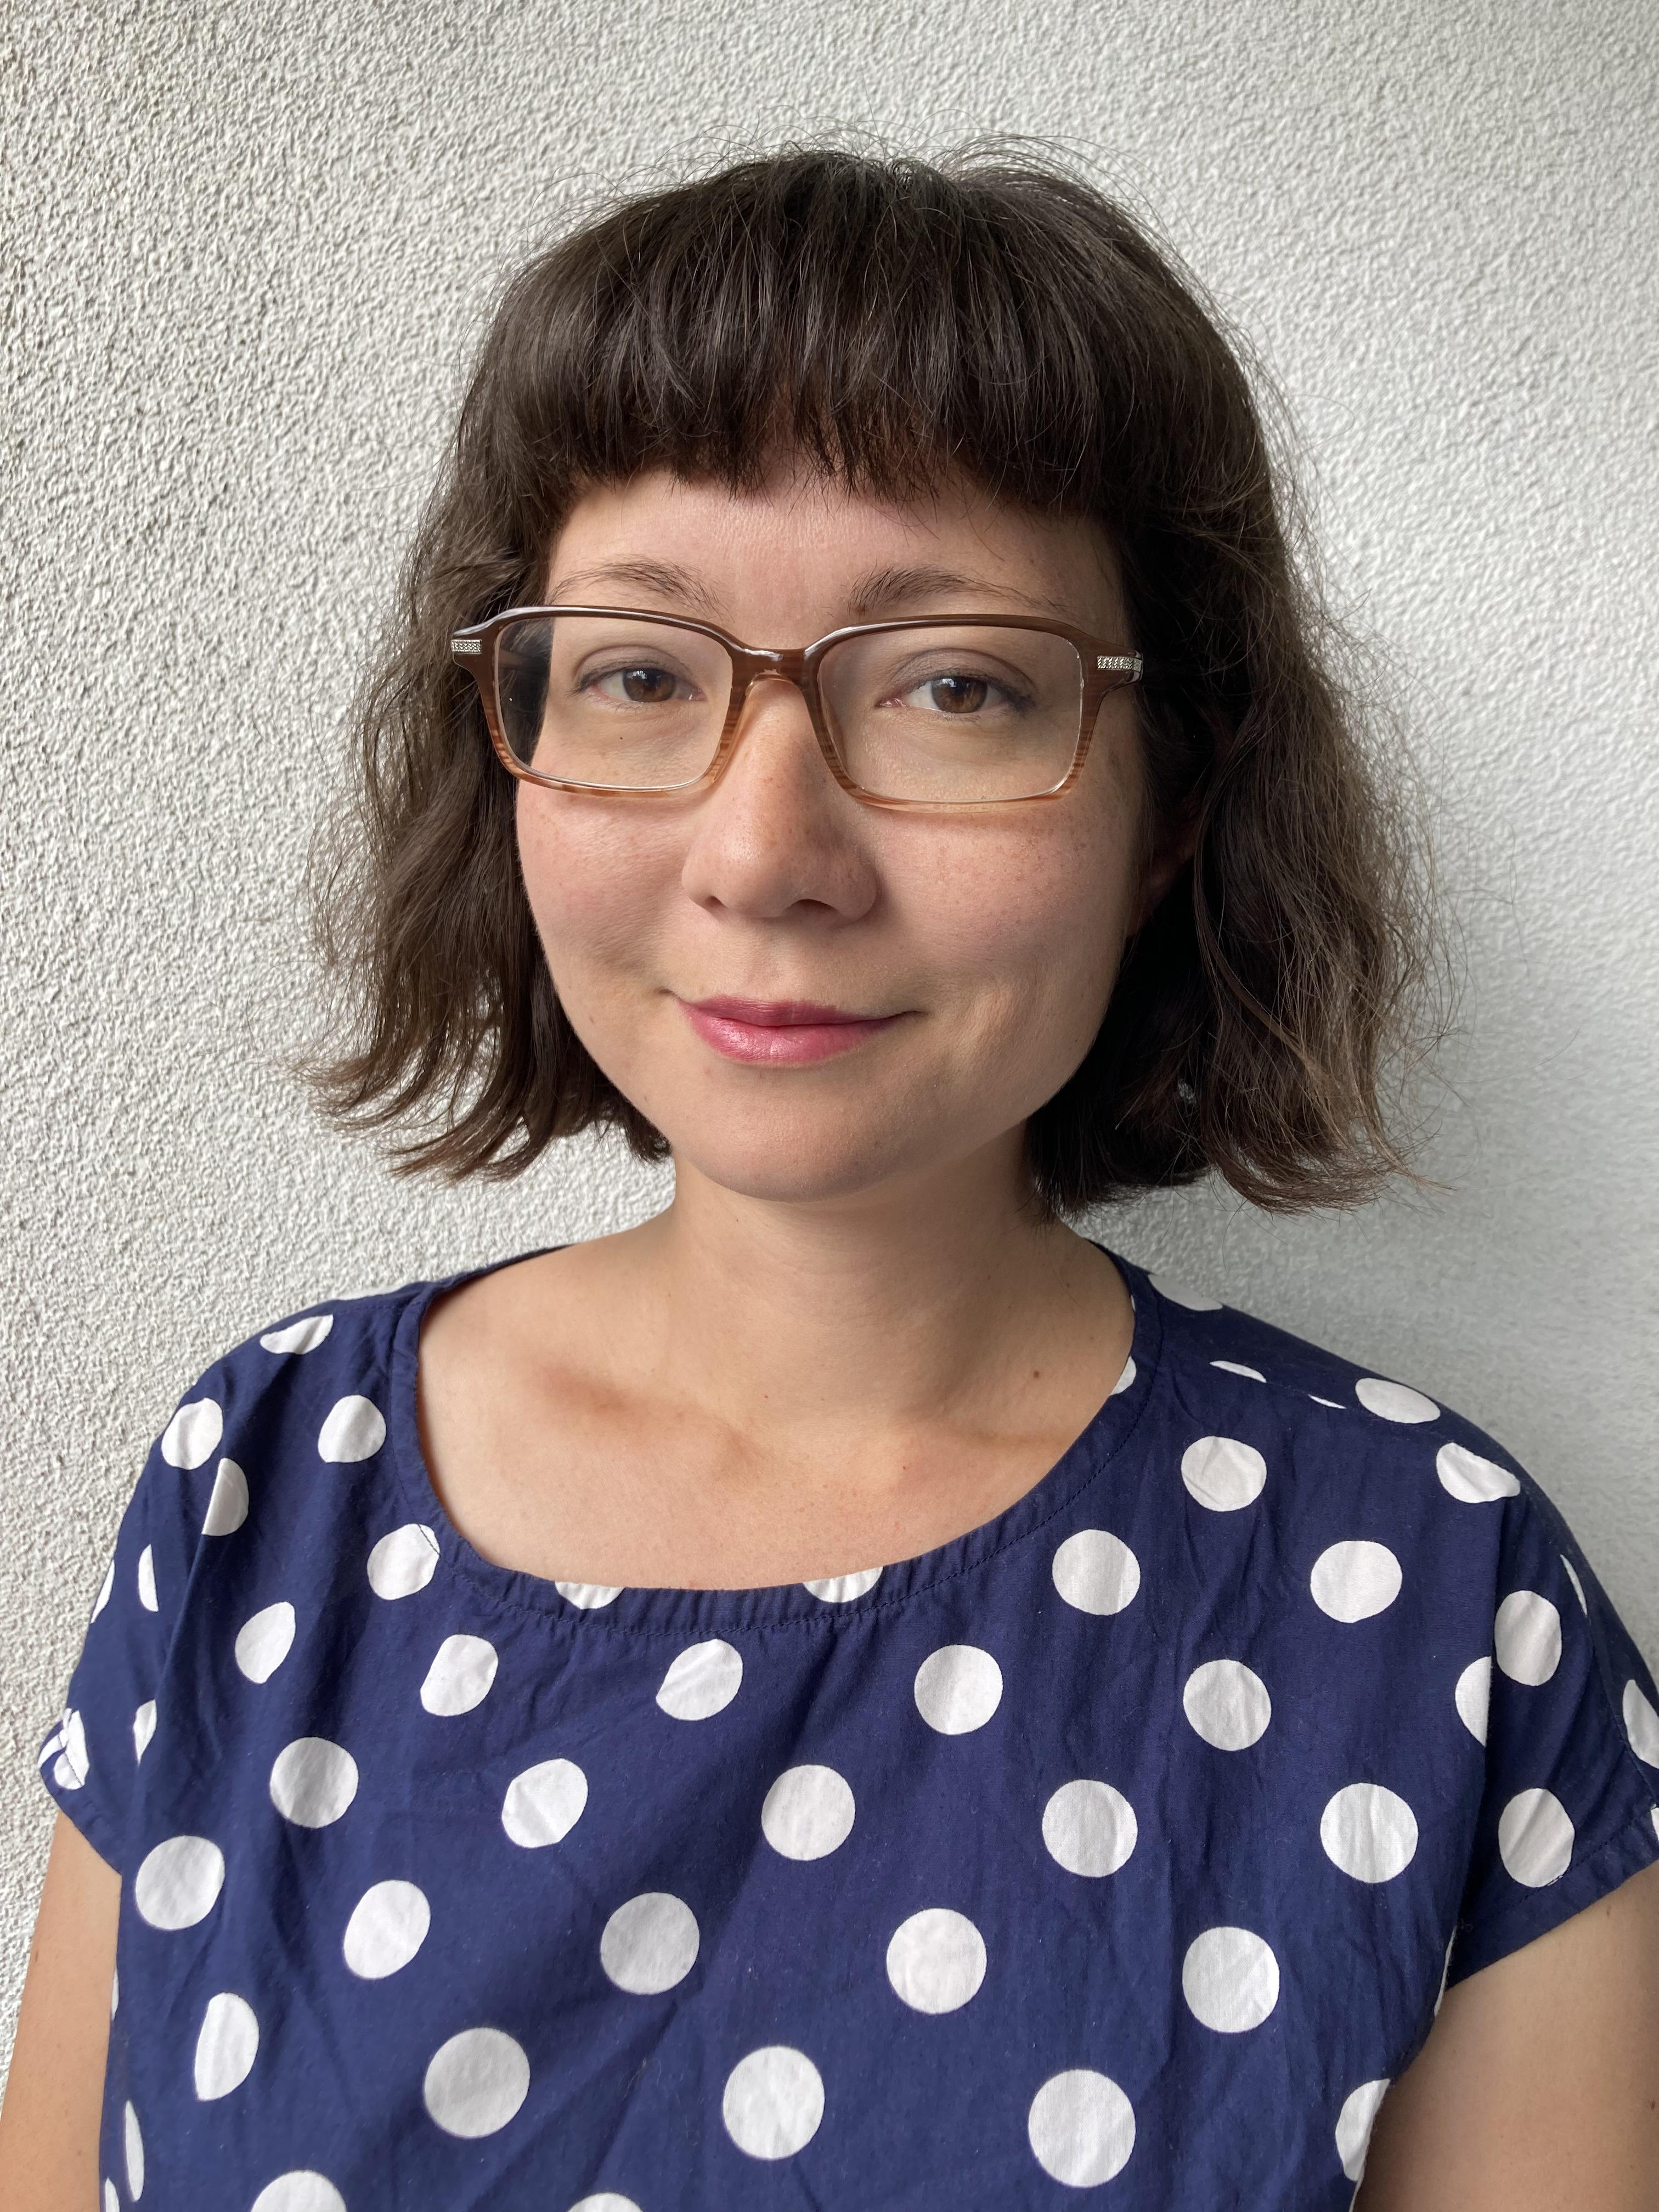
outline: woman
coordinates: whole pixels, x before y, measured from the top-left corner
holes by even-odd
[[[1346,2207],[1383,2212],[1650,2205],[1659,2179],[1652,2075],[1659,2017],[1659,1691],[1559,1514],[1499,1443],[1430,1398],[1144,1270],[1064,1225],[1101,1200],[1215,1172],[1264,1207],[1353,1202],[1402,1166],[1378,1104],[1380,1072],[1411,1033],[1427,956],[1407,845],[1295,583],[1260,429],[1235,359],[1188,289],[1125,216],[1080,183],[1035,168],[886,163],[809,151],[744,166],[610,211],[522,272],[495,315],[363,722],[365,806],[326,885],[326,943],[361,985],[362,1036],[318,1077],[336,1115],[383,1122],[429,1110],[404,1159],[453,1176],[516,1173],[557,1138],[608,1123],[676,1169],[673,1203],[640,1229],[291,1316],[226,1354],[185,1392],[138,1481],[42,1771],[59,1808],[0,2151],[8,2203],[240,2207]]]

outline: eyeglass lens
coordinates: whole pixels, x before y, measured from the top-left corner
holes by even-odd
[[[1037,796],[1063,782],[1077,751],[1083,679],[1079,654],[1069,641],[1045,631],[945,624],[849,637],[830,648],[818,665],[819,695],[831,742],[850,781],[872,796],[948,802]],[[562,781],[606,789],[667,790],[696,782],[715,759],[735,683],[732,659],[718,641],[672,623],[617,615],[545,615],[510,623],[498,642],[497,698],[504,741],[520,763]]]

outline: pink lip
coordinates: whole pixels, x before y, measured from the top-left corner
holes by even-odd
[[[902,1017],[865,1017],[829,1006],[803,1001],[764,1002],[717,996],[697,1003],[680,1001],[689,1023],[702,1039],[725,1057],[745,1063],[781,1066],[805,1065],[848,1052]]]

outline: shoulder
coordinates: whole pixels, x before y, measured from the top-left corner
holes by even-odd
[[[414,1338],[422,1310],[450,1279],[410,1280],[388,1291],[317,1301],[263,1324],[217,1355],[188,1382],[150,1448],[131,1496],[110,1571],[118,1579],[130,1552],[148,1604],[176,1628],[202,1611],[240,1581],[240,1554],[256,1549],[267,1568],[274,1553],[331,1548],[341,1522],[384,1516],[389,1502],[381,1493],[401,1486],[413,1441]],[[354,1484],[319,1482],[315,1478],[330,1466],[356,1474]]]
[[[1401,1728],[1423,1733],[1423,1698],[1485,1751],[1489,1855],[1513,1881],[1497,1884],[1492,1918],[1536,1928],[1516,1907],[1517,1887],[1551,1886],[1572,1862],[1558,1898],[1599,1895],[1596,1871],[1579,1865],[1599,1841],[1620,1865],[1645,1864],[1659,1847],[1659,1692],[1647,1662],[1559,1507],[1536,1476],[1496,1436],[1414,1382],[1382,1373],[1241,1310],[1154,1277],[1143,1279],[1158,1300],[1163,1446],[1176,1455],[1200,1523],[1238,1522],[1240,1545],[1282,1595],[1294,1633],[1348,1683],[1356,1667],[1389,1699]],[[1459,1946],[1462,1972],[1505,1948],[1501,1927]],[[1248,1504],[1266,1528],[1253,1534]]]
[[[1153,1274],[1144,1279],[1158,1300],[1161,1328],[1160,1358],[1176,1400],[1191,1409],[1233,1423],[1242,1434],[1271,1440],[1285,1469],[1301,1474],[1303,1489],[1389,1480],[1402,1473],[1432,1479],[1426,1495],[1465,1506],[1510,1506],[1521,1516],[1538,1511],[1565,1537],[1559,1514],[1534,1476],[1498,1437],[1424,1387],[1329,1349],[1248,1312]],[[1390,1494],[1402,1505],[1412,1494],[1395,1485]]]
[[[151,1776],[163,1754],[149,1748],[161,1719],[172,1718],[166,1740],[212,1771],[217,1757],[210,1686],[222,1674],[228,1648],[240,1674],[264,1683],[292,1644],[296,1610],[330,1586],[343,1556],[366,1552],[375,1535],[419,1517],[405,1508],[406,1460],[398,1449],[400,1362],[406,1330],[432,1285],[416,1280],[383,1293],[319,1302],[262,1326],[216,1357],[189,1382],[150,1447],[127,1503],[97,1594],[64,1711],[41,1747],[42,1776],[59,1803],[111,1864],[120,1865],[140,1775]]]
[[[1181,1537],[1212,1611],[1218,1605],[1283,1682],[1296,1684],[1309,1745],[1322,1744],[1391,1811],[1425,1857],[1462,1890],[1450,1981],[1462,1980],[1595,1901],[1659,1856],[1659,1686],[1559,1508],[1533,1474],[1492,1433],[1414,1382],[1387,1375],[1182,1285],[1142,1276],[1159,1346],[1151,1449],[1175,1458],[1190,1504]]]
[[[393,1369],[401,1322],[443,1283],[415,1279],[387,1291],[319,1301],[265,1323],[216,1356],[189,1384],[156,1444],[166,1464],[188,1470],[204,1464],[243,1434],[251,1421],[295,1426],[325,1400],[383,1389]],[[354,1430],[343,1416],[322,1451],[325,1457],[364,1456],[341,1448],[362,1440],[374,1425],[361,1416]]]
[[[1496,1435],[1414,1381],[1380,1371],[1240,1310],[1152,1276],[1145,1279],[1158,1300],[1164,1431],[1190,1497],[1224,1517],[1250,1503],[1271,1528],[1274,1559],[1330,1620],[1357,1625],[1399,1650],[1414,1642],[1467,1650],[1471,1663],[1488,1654],[1501,1676],[1519,1682],[1547,1680],[1566,1649],[1578,1648],[1587,1666],[1586,1692],[1610,1706],[1647,1749],[1644,1667],[1633,1641],[1560,1509],[1538,1476]],[[1474,1677],[1462,1698],[1474,1711]]]

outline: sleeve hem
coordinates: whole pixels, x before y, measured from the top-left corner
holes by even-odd
[[[1659,1810],[1642,1812],[1586,1860],[1569,1869],[1557,1881],[1522,1895],[1505,1911],[1477,1924],[1461,1924],[1446,1985],[1448,1989],[1550,1931],[1622,1885],[1629,1878],[1659,1860]]]
[[[96,1802],[85,1800],[80,1792],[61,1791],[54,1786],[45,1769],[40,1770],[40,1780],[52,1802],[103,1860],[117,1875],[124,1875],[123,1856],[118,1829]]]

